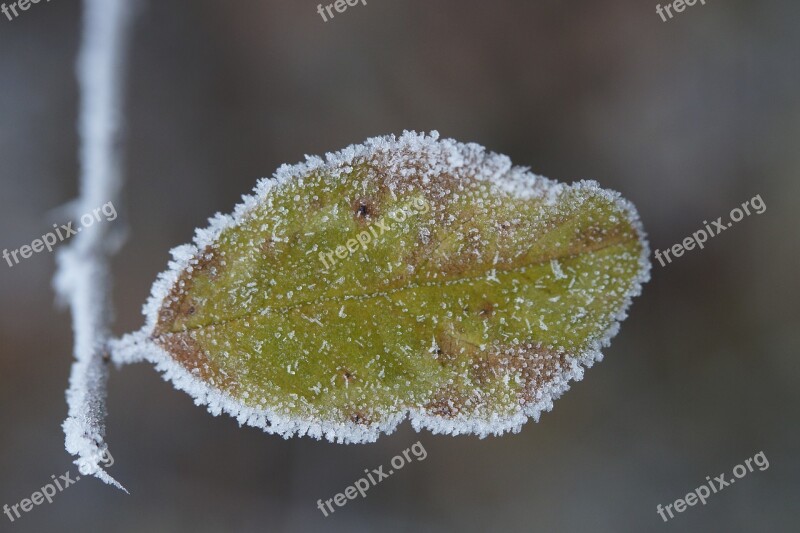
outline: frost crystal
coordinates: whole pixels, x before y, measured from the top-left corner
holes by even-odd
[[[93,475],[124,490],[125,489],[104,471],[100,463],[106,459],[105,428],[105,405],[108,370],[104,361],[109,322],[111,315],[109,297],[110,287],[109,258],[121,243],[120,232],[114,234],[103,224],[78,234],[68,247],[59,251],[54,286],[61,300],[68,302],[73,318],[75,361],[72,368],[67,398],[69,409],[68,417],[63,426],[67,451],[79,457],[74,461],[82,475]],[[80,132],[81,136],[81,196],[73,205],[75,214],[88,213],[107,202],[117,202],[121,181],[120,176],[118,140],[121,123],[121,77],[131,17],[131,5],[124,0],[85,0],[84,29],[78,65],[78,78],[81,90]]]
[[[601,355],[649,273],[648,248],[635,208],[619,196],[588,180],[569,186],[537,176],[480,146],[407,131],[401,137],[377,137],[322,158],[309,156],[304,164],[281,166],[271,179],[263,179],[230,216],[216,215],[207,229],[197,230],[193,244],[174,248],[170,269],[159,276],[144,310],[146,326],[113,344],[117,362],[147,358],[173,383],[215,414],[228,413],[240,422],[286,436],[305,435],[337,442],[370,442],[408,417],[414,427],[440,433],[490,435],[519,430],[528,417],[537,419]]]

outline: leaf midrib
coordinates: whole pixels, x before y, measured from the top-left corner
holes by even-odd
[[[267,311],[285,314],[304,308],[333,301],[363,301],[399,293],[408,290],[426,286],[440,285],[444,286],[482,279],[491,271],[506,273],[515,272],[521,272],[528,268],[542,265],[553,260],[561,260],[573,258],[585,254],[591,254],[615,246],[631,242],[639,242],[634,232],[634,236],[626,236],[602,241],[594,246],[585,247],[575,251],[567,250],[566,253],[550,255],[523,265],[512,265],[507,268],[491,268],[479,275],[466,276],[450,280],[423,282],[412,282],[384,292],[375,292],[363,294],[350,294],[320,297],[316,299],[276,308],[266,307]],[[247,313],[235,316],[216,322],[183,328],[179,331],[172,331],[152,336],[153,339],[158,339],[161,335],[186,333],[199,330],[213,326],[220,326],[255,316],[257,314],[267,314],[260,311],[256,313]]]

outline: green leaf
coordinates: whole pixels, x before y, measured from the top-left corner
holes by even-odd
[[[209,229],[198,232],[194,245],[175,249],[172,269],[160,276],[146,310],[148,324],[131,344],[148,349],[148,356],[169,378],[216,414],[224,410],[246,423],[288,436],[300,433],[342,442],[371,442],[409,416],[415,428],[450,433],[496,434],[518,430],[528,417],[536,417],[597,359],[649,272],[648,249],[634,208],[615,194],[585,180],[570,187],[536,176],[479,146],[406,132],[403,136],[369,139],[365,144],[279,170],[272,180],[263,180],[231,217],[216,216]]]

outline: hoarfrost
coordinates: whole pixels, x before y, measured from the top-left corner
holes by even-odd
[[[215,215],[206,229],[196,231],[193,244],[173,249],[169,269],[158,276],[144,310],[145,327],[112,343],[112,358],[119,363],[145,358],[179,389],[185,391],[214,415],[228,413],[242,423],[284,436],[305,435],[337,442],[371,442],[382,433],[390,433],[407,417],[416,430],[428,429],[434,433],[492,435],[519,431],[527,418],[537,419],[589,367],[602,359],[601,351],[618,330],[633,297],[640,293],[642,284],[649,279],[649,254],[645,236],[635,208],[617,193],[601,189],[595,181],[582,181],[570,187],[530,173],[527,168],[513,167],[508,157],[487,152],[482,146],[441,139],[436,131],[426,135],[408,131],[396,136],[377,137],[321,158],[307,155],[305,163],[281,166],[270,179],[259,180],[252,195],[246,196],[230,216]],[[498,383],[536,383],[514,409],[498,414],[484,397],[498,390],[477,388],[471,398],[444,397],[434,408],[416,399],[396,399],[377,421],[367,421],[357,412],[350,421],[333,420],[318,416],[289,414],[301,398],[293,393],[281,404],[242,401],[249,396],[237,395],[188,369],[155,340],[162,309],[177,302],[173,292],[182,282],[184,273],[197,266],[207,250],[213,250],[224,232],[252,221],[260,206],[273,206],[273,193],[281,188],[300,187],[304,179],[319,173],[333,186],[366,162],[380,169],[391,196],[414,193],[404,184],[413,177],[444,201],[471,195],[478,214],[497,204],[495,190],[521,200],[535,200],[544,208],[555,208],[567,193],[574,193],[578,207],[589,196],[603,198],[626,216],[640,243],[634,275],[614,311],[604,319],[609,325],[578,350],[570,351],[567,341],[548,346],[530,342],[537,332],[572,331],[584,310],[580,308],[571,317],[536,311],[531,300],[517,296],[522,289],[514,278],[501,294],[514,305],[514,313],[499,318],[498,324],[510,327],[519,322],[526,325],[529,337],[501,335],[507,340],[501,352],[472,369],[454,370],[450,380],[499,379]],[[273,308],[249,310],[250,297],[278,299],[278,307],[293,295],[301,302],[309,289],[303,286],[282,287],[270,279],[268,291],[243,298],[251,273],[244,269],[249,252],[238,250],[240,284],[223,297],[236,318],[269,316]],[[488,243],[476,228],[454,238],[453,249],[441,252],[444,263],[462,256],[487,267],[478,279],[500,285],[499,272],[525,249],[508,258],[487,250]],[[428,286],[457,287],[466,280],[447,279],[444,272],[425,273],[421,269],[398,268],[401,264],[364,261],[355,261],[367,276],[382,275],[386,290],[375,292],[374,297],[386,298],[412,285],[391,288],[390,280],[414,278],[418,290]],[[591,305],[593,291],[610,290],[609,279],[579,280],[572,269],[554,258],[546,263],[548,283],[563,283],[564,293],[543,300],[560,306],[562,296]],[[285,337],[293,340],[310,335],[323,336],[335,320],[349,317],[345,306],[359,301],[359,294],[344,294],[332,312],[310,316],[300,313],[308,329],[301,332],[289,331]],[[383,352],[397,358],[425,357],[439,361],[440,343],[428,336],[421,347],[399,344],[391,354],[385,345]],[[350,282],[361,291],[367,290],[366,278],[347,279],[326,271],[315,282],[333,289]],[[330,375],[330,386],[319,384],[303,387],[317,395],[331,393],[341,378],[345,395],[354,390],[348,371],[342,376]],[[423,245],[436,244],[435,225],[413,233],[409,222],[399,221],[399,235],[419,235]],[[442,301],[439,316],[429,315],[431,327],[462,320],[453,313],[454,306]],[[236,379],[236,345],[219,353],[229,371],[217,377]],[[310,350],[301,350],[292,364],[281,366],[282,372],[301,375]],[[385,363],[376,353],[367,366],[380,379],[369,386],[384,387]],[[271,243],[288,242],[288,235],[274,233],[286,208],[282,206],[271,213],[274,224]],[[419,309],[399,308],[399,312],[413,315],[417,324],[426,321],[426,315],[418,313],[429,303],[423,301]],[[184,344],[201,342],[205,333],[195,330],[184,330]],[[447,225],[455,220],[452,213],[431,213],[438,224]],[[463,190],[459,176],[472,176],[479,185],[469,191]],[[333,358],[330,345],[324,338],[314,349]],[[470,350],[500,349],[494,344],[479,342]],[[510,217],[496,230],[500,233],[519,221]],[[586,247],[600,241],[602,235],[586,235]],[[363,328],[376,328],[384,317],[376,316]],[[410,380],[396,380],[391,388],[411,385]],[[454,347],[454,356],[466,353],[463,345]],[[494,311],[490,305],[480,312],[489,318]],[[217,345],[217,335],[207,334],[209,344]],[[397,338],[409,332],[397,324]],[[545,291],[548,287],[537,280],[534,287]],[[335,219],[339,216],[335,208],[326,215]],[[369,401],[366,396],[354,399],[364,405]],[[446,184],[436,182],[441,176],[448,176]],[[351,343],[364,346],[356,337]],[[521,235],[523,243],[532,236]]]
[[[69,246],[58,251],[54,287],[61,301],[69,304],[73,319],[75,361],[72,368],[67,396],[69,416],[63,425],[66,451],[78,457],[75,461],[82,475],[92,475],[121,489],[126,490],[100,466],[107,450],[105,442],[106,386],[108,375],[105,347],[109,334],[108,328],[111,315],[109,258],[122,243],[120,221],[116,226],[96,225],[74,237]],[[121,123],[122,72],[129,34],[132,6],[127,0],[85,0],[83,34],[77,68],[77,74],[81,92],[79,129],[81,140],[80,161],[81,165],[80,198],[71,206],[76,216],[87,213],[108,202],[117,202],[121,184],[119,139]]]

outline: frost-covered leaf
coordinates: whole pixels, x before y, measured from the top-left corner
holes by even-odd
[[[145,311],[148,321],[143,331],[123,339],[117,349],[131,353],[144,351],[174,383],[216,414],[225,410],[243,422],[285,435],[304,434],[342,442],[370,442],[409,416],[415,428],[427,428],[435,432],[489,434],[518,430],[528,417],[536,417],[601,355],[649,271],[648,250],[635,208],[617,195],[585,180],[570,187],[535,175],[478,146],[407,132],[401,137],[374,138],[323,158],[310,157],[305,164],[281,167],[272,179],[262,180],[231,216],[215,216],[209,228],[197,232],[194,245],[175,248],[171,269],[160,276]]]

